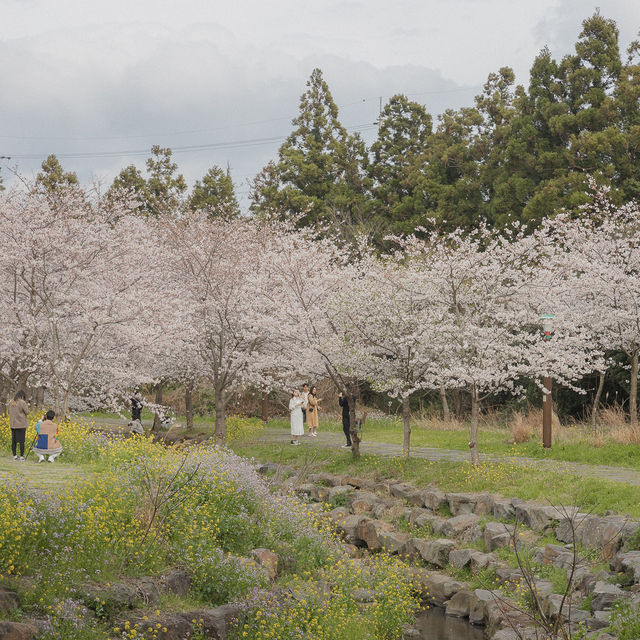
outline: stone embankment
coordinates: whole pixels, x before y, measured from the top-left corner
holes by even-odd
[[[377,482],[323,473],[310,475],[301,483],[294,474],[282,482],[283,487],[293,491],[331,519],[353,556],[382,550],[408,558],[425,602],[444,607],[447,615],[467,618],[471,624],[485,625],[488,637],[494,640],[513,640],[519,637],[535,636],[531,619],[505,592],[524,584],[525,578],[522,571],[499,559],[498,548],[516,548],[532,559],[533,585],[546,616],[575,628],[580,624],[588,630],[587,637],[613,638],[602,631],[608,627],[611,608],[617,599],[629,599],[636,605],[640,603],[640,550],[623,551],[624,546],[638,531],[639,523],[621,515],[598,516],[581,512],[574,506],[552,506],[485,493],[446,493],[434,487],[423,489],[392,480]],[[571,593],[564,603],[562,594],[555,593],[552,582],[542,577],[548,565],[567,572],[568,580],[573,572]],[[466,569],[473,576],[486,570],[495,577],[495,589],[472,589],[446,572],[459,574]],[[276,471],[275,465],[265,464],[258,469],[265,474]],[[420,637],[415,630],[406,629],[405,638]],[[557,544],[537,542],[554,536]],[[601,569],[592,569],[596,558]]]

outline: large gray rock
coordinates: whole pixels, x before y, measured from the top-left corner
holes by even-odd
[[[491,553],[485,553],[478,551],[471,553],[470,569],[473,575],[475,575],[479,572],[487,568],[491,562],[496,560],[495,554]]]
[[[432,602],[441,606],[453,597],[454,594],[463,589],[465,585],[461,582],[455,580],[445,575],[437,573],[430,573],[424,582],[426,588],[428,592],[428,599]]]
[[[251,551],[251,557],[257,564],[265,569],[270,579],[274,581],[278,574],[278,556],[267,548],[257,548]]]
[[[636,583],[640,583],[640,551],[631,551],[624,553],[619,553],[614,556],[610,563],[611,569],[616,572],[621,572],[626,574],[629,579]]]
[[[498,548],[511,546],[512,541],[512,536],[515,528],[511,525],[497,522],[487,522],[484,531],[485,548],[490,552]]]
[[[376,503],[372,509],[371,515],[378,519],[394,519],[399,517],[404,512],[405,508],[404,503],[398,500],[391,498],[383,498]]]
[[[493,506],[493,517],[499,520],[512,520],[515,516],[515,507],[514,507],[511,499],[501,498],[495,498]]]
[[[424,506],[423,492],[418,490],[414,486],[407,483],[400,483],[398,484],[391,485],[389,489],[392,496],[401,499],[405,500],[411,504],[420,507]]]
[[[33,640],[36,636],[38,632],[35,626],[28,624],[10,621],[0,621],[0,640]]]
[[[474,553],[476,553],[474,549],[465,548],[463,549],[454,549],[450,551],[449,558],[449,562],[453,567],[457,569],[461,569],[465,568],[471,564],[471,558]]]
[[[625,592],[620,587],[616,585],[601,581],[598,581],[595,585],[592,594],[591,605],[591,609],[593,612],[597,611],[610,610],[615,601],[626,596]]]
[[[353,490],[351,486],[343,485],[333,486],[328,489],[328,500],[332,500],[339,496],[346,496],[350,494]]]
[[[349,516],[349,510],[344,507],[336,507],[330,511],[325,514],[325,517],[331,520],[335,525],[342,521]]]
[[[639,523],[620,516],[582,516],[580,514],[573,519],[573,525],[577,541],[590,549],[600,549],[605,560],[613,558],[624,542],[638,529]],[[563,542],[573,542],[572,523],[570,517],[561,520],[556,530],[556,537]]]
[[[542,505],[531,502],[524,502],[516,505],[515,510],[516,519],[532,529],[534,531],[541,532],[551,527],[562,518],[562,514],[558,511],[556,507]]]
[[[298,496],[310,499],[315,488],[315,485],[311,483],[306,483],[298,485],[294,489],[294,491]]]
[[[494,506],[496,498],[494,495],[486,493],[476,494],[476,500],[474,510],[474,514],[481,516],[489,516],[493,515]]]
[[[434,512],[438,511],[441,506],[447,502],[446,498],[445,493],[437,489],[433,488],[429,488],[423,492],[423,496],[424,506]]]
[[[473,513],[476,503],[476,494],[470,493],[445,493],[449,505],[451,513],[454,516],[467,513]]]
[[[537,553],[534,559],[542,564],[547,565],[553,564],[554,559],[559,555],[564,553],[568,550],[564,547],[559,545],[553,544],[546,544],[542,551],[541,557],[538,557]]]
[[[390,554],[406,555],[407,551],[407,543],[409,542],[410,538],[409,534],[393,531],[378,530],[378,541],[382,550],[383,550]]]
[[[474,598],[470,606],[469,619],[470,623],[478,625],[485,624],[487,623],[489,609],[497,607],[497,598],[502,597],[501,593],[482,589],[476,589],[474,592]]]
[[[447,539],[426,540],[418,538],[411,538],[411,547],[417,552],[419,556],[427,562],[441,568],[445,567],[449,561],[449,555],[452,550],[456,548],[456,544],[453,540]]]
[[[360,540],[357,535],[357,530],[359,525],[363,520],[367,520],[366,516],[360,515],[349,515],[344,518],[336,522],[336,528],[344,537],[346,541],[353,544],[357,544]]]
[[[309,481],[315,483],[324,485],[328,487],[338,486],[342,484],[342,477],[327,473],[319,473],[315,474],[309,474]]]
[[[476,601],[475,594],[471,591],[463,589],[457,592],[445,603],[445,609],[446,615],[456,617],[469,617],[471,607]]]
[[[479,524],[481,520],[480,517],[472,513],[458,515],[446,520],[442,527],[441,532],[444,537],[459,538],[467,542],[478,539],[483,535]]]
[[[413,509],[409,519],[410,524],[418,527],[425,528],[433,533],[437,535],[442,535],[442,531],[447,519],[433,514],[428,509]]]
[[[363,541],[369,550],[373,551],[377,551],[381,549],[381,543],[379,537],[380,533],[392,531],[394,527],[389,523],[378,520],[371,520],[367,518],[361,520],[357,528],[356,532],[358,539]]]
[[[374,493],[363,491],[358,491],[349,497],[347,501],[353,514],[362,514],[371,512],[376,505],[381,501]]]

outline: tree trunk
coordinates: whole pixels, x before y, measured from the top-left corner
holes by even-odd
[[[37,387],[35,395],[33,402],[33,407],[39,409],[44,407],[45,391],[45,386],[41,385],[41,386]]]
[[[215,441],[218,446],[223,446],[225,442],[226,432],[226,394],[224,389],[215,388]]]
[[[446,388],[441,383],[440,388],[440,396],[442,405],[443,413],[443,419],[446,423],[450,421],[450,411],[447,399]]]
[[[410,454],[410,444],[411,428],[410,421],[411,417],[410,410],[410,398],[406,396],[402,398],[403,433],[403,457],[408,458]]]
[[[469,444],[471,456],[471,461],[474,466],[479,465],[478,436],[479,402],[479,397],[476,385],[474,384],[471,391],[471,418],[470,439]]]
[[[187,429],[193,429],[194,414],[193,413],[193,384],[189,381],[185,386],[185,407],[186,425]]]
[[[360,442],[356,413],[356,401],[354,393],[350,393],[348,389],[344,389],[347,393],[346,397],[349,398],[350,435],[352,444],[352,450],[353,458],[357,460],[360,456],[359,446]]]
[[[601,372],[599,375],[599,382],[592,409],[591,416],[592,427],[595,432],[596,429],[596,425],[599,406],[604,386],[605,380],[606,372]]]
[[[261,407],[261,419],[265,424],[268,420],[268,399],[269,395],[266,390],[262,392]]]
[[[635,428],[638,424],[637,401],[638,372],[639,366],[639,356],[640,348],[636,347],[634,350],[631,357],[631,376],[630,383],[629,406],[631,425]]]
[[[461,420],[462,417],[462,389],[456,389],[455,396],[455,405],[456,417]]]
[[[156,405],[161,405],[163,400],[163,383],[159,382],[155,387],[155,396],[154,401]],[[152,431],[159,431],[161,423],[162,417],[158,410],[154,414],[154,419],[152,427]]]

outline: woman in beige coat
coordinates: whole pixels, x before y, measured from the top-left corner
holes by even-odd
[[[24,461],[25,436],[28,425],[28,416],[29,410],[26,401],[26,393],[20,389],[15,395],[9,406],[9,420],[12,437],[12,448],[13,460],[17,460]],[[17,456],[17,448],[18,444],[20,448],[20,457]]]
[[[319,403],[323,400],[317,397],[317,391],[315,385],[310,390],[307,402],[307,425],[309,429],[309,435],[317,438],[318,418]]]

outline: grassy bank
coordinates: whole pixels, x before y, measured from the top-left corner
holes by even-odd
[[[354,461],[350,451],[344,450],[267,445],[258,442],[233,444],[236,452],[244,456],[254,457],[259,460],[286,464],[311,471],[326,471],[332,473],[370,477],[378,479],[395,478],[423,486],[434,484],[446,491],[494,492],[506,496],[568,505],[575,504],[586,510],[602,513],[610,510],[640,518],[640,487],[636,487],[602,480],[585,478],[566,472],[555,473],[508,463],[496,464],[484,464],[474,469],[469,463],[441,462],[431,462],[416,458],[406,459],[367,455],[363,455],[358,461]]]

